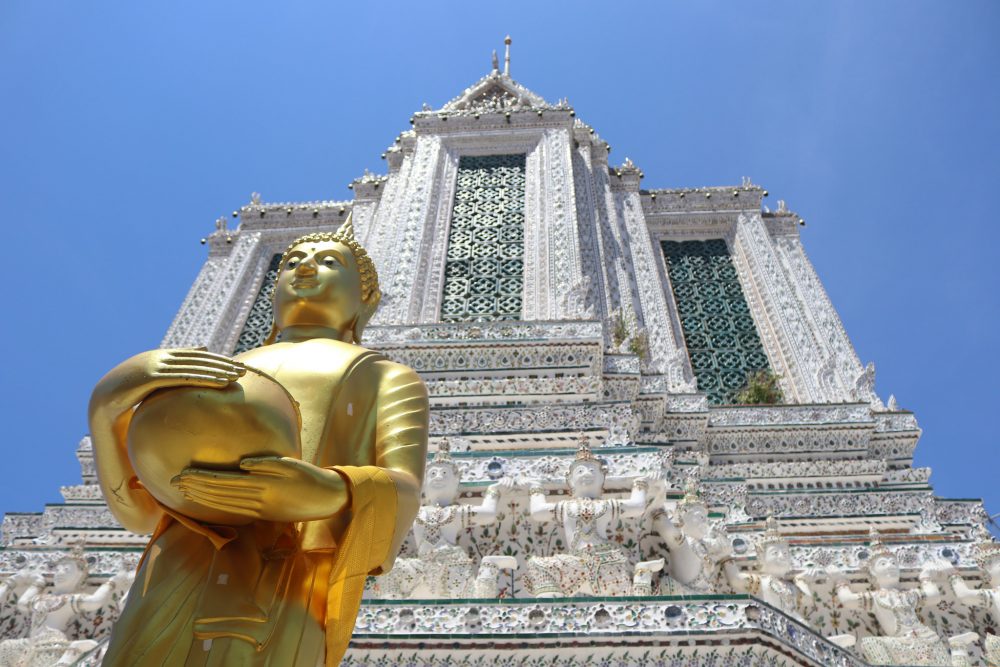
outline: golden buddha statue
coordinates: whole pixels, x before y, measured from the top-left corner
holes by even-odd
[[[295,241],[283,255],[274,293],[274,330],[265,345],[232,358],[198,349],[149,351],[132,357],[109,372],[95,388],[90,406],[90,424],[100,484],[113,514],[129,531],[152,534],[121,617],[115,627],[104,665],[225,665],[291,667],[338,664],[349,642],[366,576],[388,572],[417,512],[426,454],[428,411],[427,390],[415,372],[357,344],[381,297],[374,264],[354,237],[350,218],[336,233],[311,234]]]

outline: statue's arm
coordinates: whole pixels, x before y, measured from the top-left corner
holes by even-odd
[[[93,392],[89,406],[89,426],[99,484],[112,514],[128,530],[141,534],[152,532],[160,518],[162,511],[149,493],[134,483],[136,475],[127,454],[127,433],[134,407],[150,392],[145,372],[146,360],[143,355],[137,355],[118,365],[100,380]]]
[[[484,494],[482,503],[477,507],[470,507],[471,517],[472,522],[478,525],[485,525],[492,524],[497,518],[500,498],[503,492],[513,489],[515,481],[511,478],[505,478],[488,487]]]
[[[620,509],[622,516],[627,517],[633,517],[640,516],[644,513],[646,506],[647,491],[649,486],[649,481],[645,478],[640,477],[634,480],[632,491],[628,499],[621,502]]]
[[[397,496],[397,512],[394,535],[388,558],[389,563],[398,551],[411,527],[419,509],[421,488],[426,460],[429,419],[429,405],[426,387],[415,371],[401,364],[382,361],[377,402],[376,443],[376,465],[388,473],[394,484]]]
[[[32,572],[26,578],[29,582],[28,588],[20,595],[17,601],[17,606],[22,610],[28,610],[29,607],[33,600],[35,600],[45,588],[46,584],[44,577],[36,572]]]
[[[937,559],[928,562],[923,566],[919,574],[918,579],[920,586],[920,592],[923,599],[929,602],[934,603],[938,602],[943,596],[943,592],[937,583],[937,580],[946,578],[950,573],[954,572],[954,568],[952,564],[942,559]]]
[[[79,595],[75,601],[77,606],[81,609],[87,611],[95,611],[111,602],[113,594],[117,590],[127,590],[131,584],[133,577],[131,572],[120,572],[102,585],[92,593]]]
[[[529,480],[529,514],[531,519],[536,522],[545,523],[553,520],[556,515],[557,503],[548,502],[540,482],[536,480]]]
[[[949,581],[956,597],[960,603],[966,606],[988,606],[990,602],[988,591],[975,589],[969,586],[961,575],[955,573],[950,576]]]
[[[741,572],[740,568],[733,559],[729,559],[724,562],[723,570],[727,579],[734,591],[741,593],[746,593],[755,594],[759,586],[757,585],[758,579],[756,575]]]
[[[837,599],[844,607],[858,609],[863,608],[870,594],[866,593],[857,593],[851,590],[849,584],[845,581],[840,581],[835,588]]]
[[[678,545],[683,540],[683,536],[681,532],[673,522],[665,510],[661,509],[653,513],[653,526],[662,539],[671,547]]]
[[[163,513],[149,493],[136,483],[136,476],[127,454],[127,433],[134,407],[156,389],[174,386],[201,386],[222,388],[245,372],[240,364],[225,357],[200,350],[154,350],[136,355],[119,364],[99,381],[92,394],[88,412],[90,431],[99,483],[112,513],[126,529],[139,534],[152,532]]]

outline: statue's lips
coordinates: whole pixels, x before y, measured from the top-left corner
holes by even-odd
[[[181,491],[170,484],[171,479],[189,467],[237,471],[243,458],[262,456],[300,456],[300,434],[301,420],[297,404],[280,383],[258,370],[248,367],[245,375],[222,389],[191,387],[180,387],[158,390],[145,399],[134,412],[128,432],[128,454],[140,482],[160,503],[177,512],[206,523],[236,525],[249,522],[247,518],[228,514],[187,500]]]

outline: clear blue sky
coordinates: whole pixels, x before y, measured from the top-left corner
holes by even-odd
[[[804,2],[496,3],[168,2],[38,2],[6,0],[0,6],[0,184],[8,298],[0,334],[4,481],[0,488],[0,511],[34,511],[59,498],[58,487],[80,480],[73,449],[86,430],[85,410],[91,388],[105,371],[129,354],[157,346],[206,255],[198,240],[257,189],[270,201],[350,198],[346,184],[365,169],[384,171],[379,155],[424,101],[439,106],[488,71],[491,50],[513,35],[513,77],[550,100],[567,96],[581,117],[612,143],[614,163],[629,156],[646,172],[645,187],[725,185],[748,175],[807,219],[803,241],[863,361],[876,361],[878,392],[915,411],[924,431],[915,461],[932,466],[939,495],[986,498],[991,512],[1000,512],[998,456],[1000,278],[996,204],[1000,168],[1000,3],[989,1]]]

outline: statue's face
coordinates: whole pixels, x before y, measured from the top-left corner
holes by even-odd
[[[889,556],[883,556],[876,559],[870,569],[872,575],[878,584],[884,586],[889,585],[893,585],[899,582],[900,572],[898,564],[894,558]]]
[[[585,461],[574,464],[567,481],[574,496],[597,497],[602,494],[605,477],[598,462]]]
[[[786,545],[769,545],[765,550],[763,556],[763,569],[770,574],[781,576],[785,574],[792,569],[792,561],[790,551]]]
[[[685,506],[680,518],[683,523],[684,532],[697,539],[704,537],[707,533],[708,529],[708,515],[707,510],[704,506],[698,505]]]
[[[284,264],[280,267],[274,295],[274,307],[275,321],[279,330],[294,325],[303,325],[328,327],[344,332],[351,328],[361,309],[361,284],[359,271],[354,257],[349,247],[342,243],[333,241],[304,242],[294,247],[288,254]]]
[[[426,469],[424,477],[424,494],[431,501],[453,499],[457,496],[460,480],[451,466],[430,464]]]
[[[82,581],[83,573],[77,564],[69,560],[56,563],[53,573],[53,586],[56,591],[72,591],[76,589]]]

